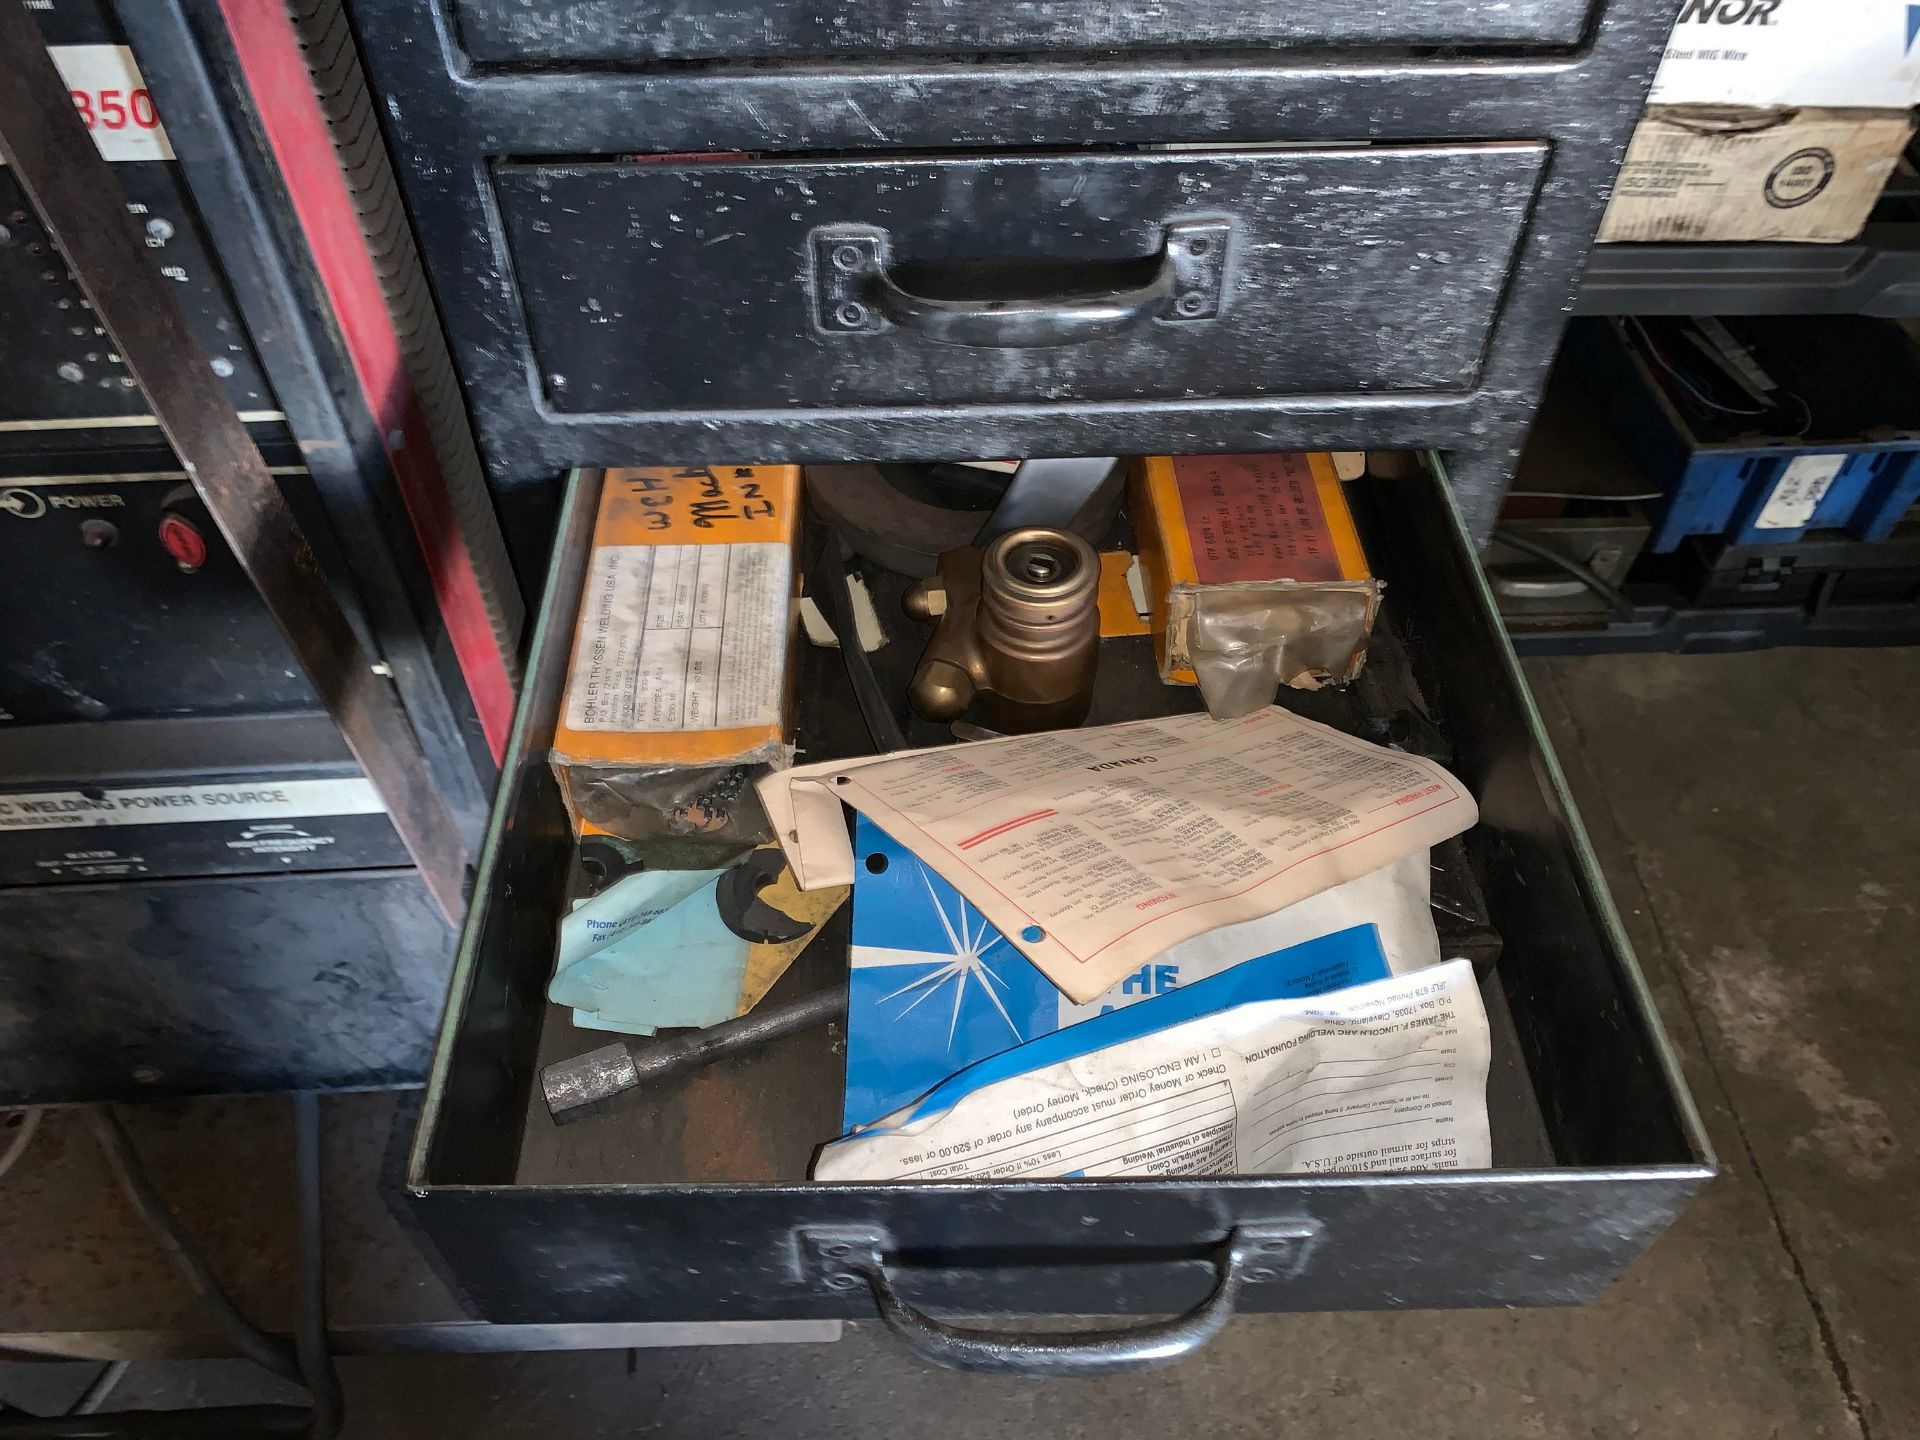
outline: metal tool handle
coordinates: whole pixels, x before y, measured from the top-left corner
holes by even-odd
[[[685,1035],[648,1039],[628,1038],[550,1065],[541,1072],[542,1092],[553,1120],[561,1124],[587,1116],[618,1095],[641,1086],[663,1083],[730,1055],[744,1052],[845,1016],[848,992],[836,985],[781,1004],[761,1006],[739,1017]]]
[[[1039,1333],[960,1327],[934,1318],[908,1304],[895,1287],[886,1256],[853,1245],[843,1274],[860,1276],[869,1285],[882,1320],[899,1339],[929,1362],[957,1371],[1041,1378],[1099,1375],[1160,1367],[1185,1357],[1219,1334],[1233,1316],[1242,1290],[1249,1280],[1277,1279],[1276,1254],[1297,1254],[1304,1241],[1302,1226],[1238,1227],[1212,1257],[1217,1279],[1209,1295],[1192,1309],[1169,1319],[1133,1326],[1062,1333]]]
[[[1168,223],[1155,272],[1144,283],[1122,287],[1063,288],[1047,295],[949,299],[917,293],[903,285],[891,271],[888,236],[868,227],[835,227],[813,232],[816,286],[820,327],[833,334],[876,333],[891,326],[936,343],[995,350],[1061,347],[1116,336],[1153,321],[1207,321],[1219,313],[1230,225],[1209,220]],[[1021,266],[1009,265],[1008,274],[1018,274]]]
[[[722,1058],[764,1046],[782,1038],[819,1027],[846,1015],[848,1000],[846,989],[835,985],[781,1004],[761,1006],[739,1017],[680,1036],[631,1046],[637,1085],[657,1084],[699,1068]]]

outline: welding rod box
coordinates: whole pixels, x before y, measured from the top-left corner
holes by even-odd
[[[1130,477],[1130,505],[1159,673],[1167,683],[1199,684],[1213,713],[1230,716],[1272,702],[1275,684],[1304,688],[1353,679],[1362,668],[1381,588],[1371,573],[1331,455],[1317,452],[1144,458]]]
[[[798,466],[612,469],[604,477],[566,687],[550,757],[576,831],[643,840],[668,836],[742,840],[763,838],[765,827],[750,781],[766,767],[791,762],[791,673],[799,578],[797,551],[802,482]]]
[[[1920,9],[1901,0],[1685,0],[1643,117],[1636,129],[1598,238],[1602,241],[1847,241],[1859,234],[1912,133],[1910,110],[1920,99]]]

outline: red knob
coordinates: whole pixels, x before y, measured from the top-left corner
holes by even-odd
[[[159,538],[162,545],[183,572],[191,573],[203,567],[208,557],[207,543],[199,528],[185,517],[174,513],[167,513],[162,516],[159,526]]]

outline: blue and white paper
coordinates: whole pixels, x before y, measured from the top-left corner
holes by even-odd
[[[888,1115],[974,1063],[1082,1021],[1163,994],[1254,959],[1360,924],[1375,925],[1381,944],[1303,953],[1295,969],[1277,978],[1282,994],[1306,997],[1437,964],[1440,957],[1430,909],[1429,857],[1426,850],[1270,916],[1213,931],[1177,945],[1087,1005],[1074,1004],[949,885],[865,816],[858,816],[855,834],[856,856],[844,1122],[849,1131]]]
[[[1313,997],[1291,998],[1290,963],[1307,956],[1314,968],[1379,946],[1374,926],[1358,926],[1247,963],[1139,1005],[1101,1015],[976,1063],[876,1124],[822,1147],[811,1173],[817,1181],[863,1181],[1316,1173],[1353,1174],[1485,1169],[1492,1161],[1485,1092],[1490,1053],[1488,1026],[1469,962],[1462,960]]]

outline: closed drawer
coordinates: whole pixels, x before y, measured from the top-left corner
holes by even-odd
[[[1231,1232],[1261,1225],[1282,1236],[1287,1259],[1247,1276],[1240,1307],[1266,1310],[1573,1303],[1590,1297],[1651,1242],[1712,1172],[1711,1159],[1482,582],[1437,481],[1424,477],[1356,487],[1387,599],[1369,680],[1355,689],[1289,697],[1318,718],[1349,723],[1369,706],[1419,706],[1448,740],[1453,770],[1475,791],[1483,817],[1466,844],[1504,951],[1483,989],[1495,1033],[1490,1099],[1495,1169],[1476,1173],[814,1186],[803,1181],[812,1147],[837,1132],[843,1060],[825,1030],[795,1036],[592,1120],[556,1130],[536,1096],[539,1065],[601,1044],[544,1001],[554,929],[572,861],[567,822],[545,759],[574,622],[594,490],[576,485],[569,501],[511,752],[503,776],[407,1180],[416,1212],[485,1317],[514,1322],[782,1318],[873,1315],[871,1298],[825,1282],[803,1232],[862,1230],[897,1254],[899,1289],[915,1304],[964,1312],[1146,1313],[1190,1307],[1207,1294],[1212,1258]],[[857,752],[865,738],[834,652],[807,648],[798,689],[808,759]],[[1096,720],[1192,707],[1192,692],[1164,688],[1129,640],[1104,657]],[[844,950],[822,941],[803,956],[775,998],[844,978]],[[916,637],[902,621],[881,662],[911,667]]]
[[[568,416],[654,412],[1127,400],[1375,391],[1456,392],[1473,389],[1548,148],[1540,143],[1447,146],[683,163],[505,164],[495,176],[499,205],[548,406]]]
[[[1590,0],[1425,0],[1414,4],[1370,5],[1344,0],[1168,0],[1152,5],[1118,5],[1092,0],[852,0],[823,5],[737,0],[457,0],[453,8],[466,53],[481,64],[521,65],[570,61],[620,62],[728,60],[821,56],[1087,52],[1243,46],[1571,45],[1583,36]]]

